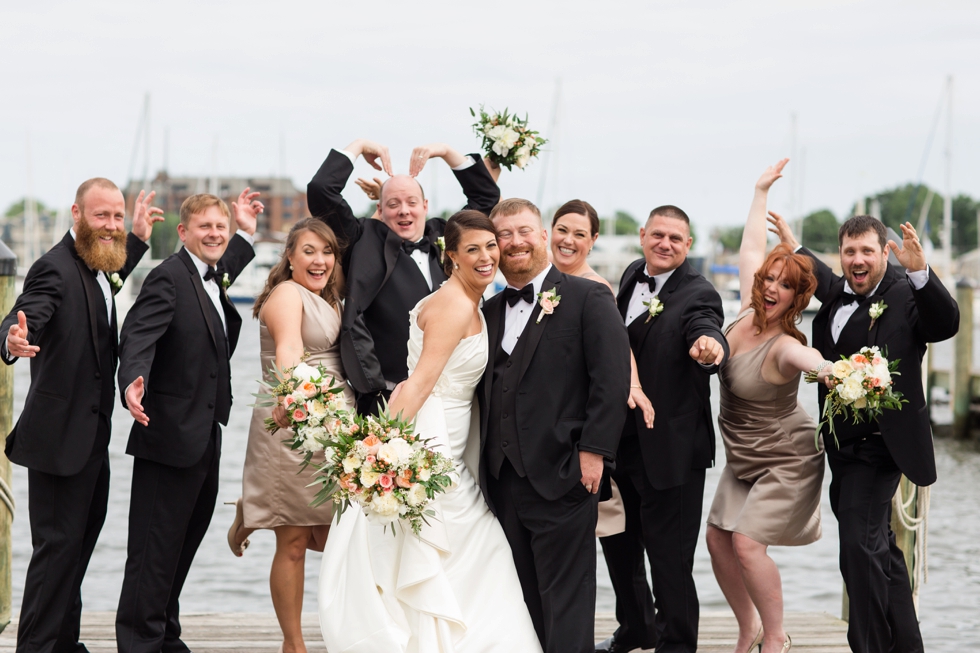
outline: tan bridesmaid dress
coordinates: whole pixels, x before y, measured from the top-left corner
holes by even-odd
[[[282,525],[301,526],[329,525],[332,517],[331,502],[315,508],[309,506],[317,491],[317,487],[307,487],[315,470],[312,464],[300,473],[301,453],[290,450],[282,441],[288,432],[280,431],[272,435],[265,429],[264,419],[271,416],[271,408],[255,407],[250,426],[243,476],[243,499],[244,527],[251,529],[272,529]],[[288,280],[283,284],[290,284],[301,295],[303,306],[301,331],[305,350],[309,353],[308,365],[323,364],[336,379],[346,386],[339,350],[339,337],[341,322],[340,309],[331,306],[322,298],[294,281]],[[269,370],[275,362],[275,344],[265,324],[260,319],[259,324],[262,373],[265,380],[270,381]],[[352,392],[348,386],[344,394],[350,407],[354,405]],[[314,456],[313,463],[322,463],[324,455],[320,452]]]
[[[719,424],[725,448],[727,463],[722,473],[707,520],[709,524],[726,531],[737,532],[763,544],[790,546],[810,544],[821,537],[820,500],[824,470],[824,451],[815,447],[814,436],[816,425],[798,402],[799,376],[782,386],[769,383],[762,377],[762,368],[767,355],[780,335],[727,361],[719,372],[721,390]],[[740,320],[752,314],[751,308],[739,315],[726,332]]]

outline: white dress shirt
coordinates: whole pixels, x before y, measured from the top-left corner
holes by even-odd
[[[505,323],[501,346],[507,354],[511,354],[516,346],[519,338],[526,326],[528,321],[535,309],[539,310],[536,296],[541,292],[546,276],[553,266],[549,264],[544,270],[530,281],[533,286],[535,299],[532,304],[521,300],[511,306],[505,300]],[[508,284],[509,288],[521,289]]]
[[[424,278],[429,289],[433,291],[433,285],[429,263],[429,253],[416,249],[409,256],[417,265]],[[423,238],[416,241],[416,243],[420,242],[424,239],[424,235]]]
[[[221,288],[214,279],[204,280],[204,276],[207,271],[209,266],[201,260],[188,249],[185,248],[187,252],[199,273],[202,279],[204,289],[215,308],[221,319],[226,337],[227,337],[227,327],[225,314],[220,299]]]
[[[99,286],[103,293],[108,320],[111,325],[111,317],[113,296],[108,278],[106,272],[102,271],[96,271],[96,279]],[[73,239],[76,239],[76,232],[72,226],[70,233]]]
[[[644,283],[639,283],[635,284],[628,306],[625,320],[625,324],[628,326],[641,315],[648,312],[648,307],[644,306],[643,302],[648,301],[653,298],[658,297],[661,290],[674,271],[673,270],[656,275],[650,275],[656,282],[656,290],[651,292],[648,284]],[[644,272],[649,273],[648,269],[645,267]]]
[[[834,343],[838,341],[839,336],[847,322],[860,306],[865,306],[856,302],[840,306],[837,310],[833,317],[831,325],[831,333]],[[929,273],[929,266],[925,270],[915,271],[910,271],[906,270],[906,274],[913,287],[918,290],[925,286],[928,281]],[[845,280],[844,294],[856,295],[846,280]],[[866,296],[870,297],[876,293],[881,282]]]

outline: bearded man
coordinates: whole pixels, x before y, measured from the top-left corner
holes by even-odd
[[[80,586],[106,516],[109,482],[108,444],[115,391],[114,379],[117,360],[117,329],[114,296],[146,251],[153,223],[162,220],[162,210],[150,206],[155,193],[140,193],[135,206],[131,234],[124,232],[125,199],[117,186],[108,179],[94,177],[79,186],[72,209],[74,225],[62,240],[32,265],[26,277],[23,290],[1,327],[9,333],[0,347],[0,356],[9,366],[19,358],[30,358],[32,381],[21,416],[6,440],[6,454],[11,461],[28,468],[29,506],[33,551],[27,574],[17,636],[17,652],[71,653],[87,651],[78,639],[81,609]]]

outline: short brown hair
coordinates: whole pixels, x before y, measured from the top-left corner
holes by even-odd
[[[665,205],[654,208],[648,216],[648,220],[658,215],[669,218],[682,220],[683,221],[690,226],[690,220],[687,214],[677,206],[671,205]]]
[[[537,206],[528,200],[517,198],[509,198],[511,199],[501,200],[492,210],[489,217],[492,221],[496,216],[507,217],[512,216],[517,214],[524,210],[527,210],[537,215],[540,220],[541,214]]]
[[[869,215],[858,215],[850,218],[843,223],[839,229],[839,247],[842,246],[844,236],[853,238],[858,237],[869,231],[876,231],[879,243],[883,251],[887,241],[887,231],[885,226],[881,220]]]
[[[212,206],[217,206],[225,216],[230,219],[230,212],[226,203],[220,198],[214,195],[203,193],[190,196],[183,202],[180,208],[180,223],[186,228],[192,215],[202,213]]]
[[[570,214],[576,214],[583,215],[589,220],[591,236],[595,236],[599,233],[600,223],[596,210],[588,202],[576,199],[567,202],[558,209],[553,216],[552,227],[554,227],[560,217]]]
[[[78,206],[80,211],[84,214],[84,197],[91,188],[97,187],[109,190],[119,191],[118,185],[106,178],[97,177],[86,180],[77,189],[74,203]]]

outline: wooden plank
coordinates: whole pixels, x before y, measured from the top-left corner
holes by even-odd
[[[186,613],[181,616],[184,642],[196,653],[230,653],[236,651],[244,653],[275,653],[281,641],[281,633],[274,613]],[[808,653],[847,653],[846,632],[847,624],[826,613],[786,613],[784,622],[786,631],[793,637],[793,650]],[[737,625],[733,615],[727,612],[708,612],[701,615],[698,651],[704,653],[731,653],[737,638]],[[102,652],[116,649],[114,626],[115,615],[111,612],[84,612],[82,620],[82,639],[88,649]],[[302,630],[310,652],[324,652],[325,648],[321,639],[317,613],[304,613]],[[597,613],[596,618],[596,639],[601,640],[609,636],[617,625],[613,613]],[[11,653],[15,650],[17,621],[16,616],[0,637],[0,653]]]

